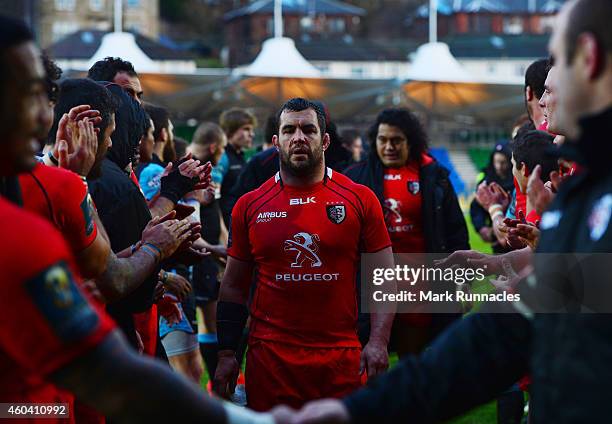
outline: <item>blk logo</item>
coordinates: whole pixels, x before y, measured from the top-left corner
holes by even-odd
[[[389,198],[385,200],[383,207],[385,219],[388,223],[391,220],[396,223],[400,223],[402,221],[402,217],[400,212],[400,208],[401,204],[397,199]]]
[[[294,261],[290,264],[292,268],[302,268],[306,262],[309,262],[311,268],[322,267],[322,262],[317,253],[319,250],[318,242],[320,241],[318,235],[304,232],[299,232],[293,236],[293,240],[285,240],[284,245],[284,252],[293,252],[295,255]]]
[[[294,198],[290,199],[290,205],[304,205],[312,203],[316,203],[315,197],[313,195],[312,197],[302,198]]]

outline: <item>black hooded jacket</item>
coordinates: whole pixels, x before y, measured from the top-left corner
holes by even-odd
[[[449,171],[434,160],[432,163],[420,167],[420,184],[422,196],[423,220],[423,232],[425,236],[426,248],[426,253],[447,253],[469,248],[467,227],[454,190],[449,179]],[[373,146],[367,159],[346,169],[343,173],[356,182],[362,184],[373,190],[380,202],[384,205],[383,189],[384,175],[384,167]]]
[[[139,188],[134,184],[125,168],[130,163],[145,127],[146,116],[141,106],[124,92],[122,88],[114,84],[110,84],[106,87],[121,100],[121,105],[115,115],[116,128],[112,135],[112,146],[102,164],[102,172],[100,178],[88,182],[90,193],[96,206],[101,220],[109,236],[112,250],[118,252],[139,241],[143,230],[152,217],[146,201]],[[117,322],[133,345],[137,346],[136,341],[132,313],[145,311],[152,306],[154,289],[157,281],[157,273],[154,273],[132,293],[125,298],[109,304],[106,309]]]

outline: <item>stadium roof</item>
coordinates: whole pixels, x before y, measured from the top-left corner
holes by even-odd
[[[81,30],[71,34],[48,47],[47,49],[52,57],[59,59],[75,60],[80,59],[87,59],[91,58],[101,45],[103,36],[109,33],[108,31],[94,30]],[[193,55],[185,52],[172,50],[156,41],[140,34],[134,33],[135,40],[137,45],[150,59],[160,61],[168,61],[175,60],[180,61],[193,59]]]
[[[342,2],[333,0],[282,0],[283,14],[293,14],[306,15],[312,13],[330,15],[351,15],[362,16],[366,13],[364,9]],[[228,12],[224,16],[224,20],[228,21],[240,17],[255,14],[272,14],[274,10],[274,0],[258,0],[245,7]]]
[[[462,12],[467,13],[477,13],[481,12],[496,13],[531,13],[552,14],[557,13],[565,2],[565,0],[438,0],[438,13],[445,15]],[[421,17],[428,17],[429,7],[427,4],[417,8],[417,15]]]

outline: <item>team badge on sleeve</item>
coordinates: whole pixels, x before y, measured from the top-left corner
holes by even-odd
[[[59,262],[46,269],[37,276],[26,283],[26,287],[32,299],[40,312],[45,318],[58,337],[65,342],[74,342],[87,336],[96,329],[99,319],[96,311],[91,307],[78,288],[69,270],[63,262]]]
[[[80,206],[82,211],[85,225],[85,232],[87,236],[91,235],[94,229],[93,210],[93,203],[90,195],[87,193]]]
[[[330,221],[335,224],[339,224],[343,222],[346,216],[346,210],[345,205],[328,205],[326,208],[327,212],[327,216]]]
[[[419,181],[408,181],[407,186],[408,186],[408,190],[411,194],[415,195],[419,193],[420,189],[420,185]]]

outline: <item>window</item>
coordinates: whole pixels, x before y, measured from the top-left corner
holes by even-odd
[[[65,11],[73,11],[75,8],[76,4],[76,0],[55,0],[55,6],[56,10]]]
[[[92,11],[99,12],[104,10],[105,5],[105,1],[103,0],[89,0],[89,6]]]
[[[79,27],[77,22],[71,21],[55,21],[52,26],[52,38],[54,42],[59,40],[63,38],[67,35],[78,31]]]

